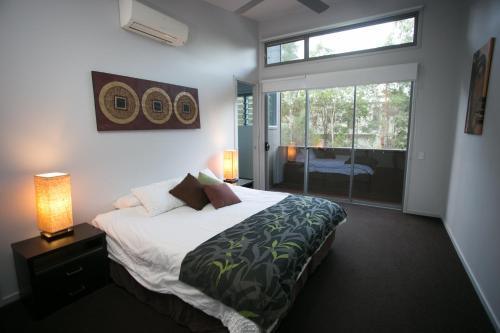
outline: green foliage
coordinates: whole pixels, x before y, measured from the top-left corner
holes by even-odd
[[[297,42],[292,42],[284,44],[281,45],[281,61],[283,62],[295,60],[299,59],[303,59],[303,48],[300,48],[299,45],[302,45],[303,41],[295,41]]]
[[[286,259],[290,258],[288,253],[283,253],[279,254],[278,251],[287,249],[286,250],[294,248],[301,249],[300,245],[296,243],[291,241],[283,242],[278,242],[278,240],[273,240],[271,247],[264,246],[266,247],[263,247],[269,249],[273,257],[273,261],[281,259]]]
[[[351,147],[351,138],[350,129],[352,128],[353,102],[354,91],[353,87],[348,87],[344,88],[338,88],[315,90],[309,91],[310,101],[310,119],[309,142],[309,146],[332,147]]]
[[[299,90],[297,91],[288,91],[280,93],[281,101],[281,145],[290,145],[305,146],[305,90]]]
[[[217,277],[215,285],[218,286],[218,285],[223,274],[239,266],[242,262],[238,263],[232,264],[226,259],[224,265],[222,262],[218,261],[213,261],[209,264],[214,265],[219,269],[219,273]]]
[[[259,317],[259,315],[251,311],[244,310],[239,312],[240,315],[246,318],[254,318]]]
[[[356,102],[355,147],[370,149],[406,149],[407,143],[411,88],[411,82],[397,82],[393,83],[365,85],[356,87]],[[354,87],[310,90],[309,146],[332,147],[351,147],[353,120]],[[305,90],[280,92],[281,102],[281,145],[290,145],[305,146],[305,98]]]
[[[394,28],[386,41],[386,45],[402,44],[407,43],[411,43],[413,40],[414,30],[414,26],[415,22],[413,18],[403,20],[394,22]]]
[[[276,231],[280,231],[285,228],[283,227],[285,226],[279,225],[281,224],[277,221],[271,223],[269,223],[265,226],[270,229],[270,232]]]

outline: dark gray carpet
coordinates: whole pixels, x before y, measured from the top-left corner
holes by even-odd
[[[293,332],[495,332],[466,274],[442,224],[439,220],[402,214],[396,211],[351,205],[344,205],[348,212],[349,222],[339,227],[333,248],[299,295],[293,308],[280,326],[279,333]],[[189,332],[138,301],[113,284],[69,306],[40,322],[31,322],[20,303],[15,303],[2,309],[0,329],[4,332],[141,332]]]

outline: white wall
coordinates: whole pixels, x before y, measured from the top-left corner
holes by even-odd
[[[320,15],[310,12],[297,17],[288,16],[281,19],[262,23],[259,28],[261,38],[268,38],[292,32],[302,31],[320,27],[358,21],[367,18],[423,5],[422,26],[420,33],[420,45],[416,47],[382,52],[366,55],[349,56],[267,68],[260,62],[260,79],[267,79],[313,73],[318,73],[408,63],[419,62],[419,72],[415,95],[416,99],[412,126],[414,135],[409,164],[409,182],[406,208],[408,212],[434,216],[444,216],[446,205],[453,135],[455,126],[456,95],[458,76],[457,72],[458,62],[456,55],[463,41],[463,20],[465,13],[465,3],[451,0],[386,0],[376,1],[354,0],[339,0],[329,10]],[[424,152],[426,157],[422,160],[416,159],[417,152]],[[261,47],[260,60],[265,56]]]
[[[221,153],[224,148],[234,148],[234,76],[253,82],[257,82],[257,27],[254,23],[201,1],[193,0],[155,0],[156,7],[190,26],[189,42],[184,47],[172,48],[119,28],[118,0],[70,0],[20,1],[10,0],[0,2],[0,222],[0,305],[18,291],[10,247],[10,243],[37,235],[35,220],[33,174],[56,170],[70,172],[72,179],[74,221],[78,223],[90,221],[97,213],[109,210],[112,200],[135,186],[149,183],[209,165],[216,171],[221,172]],[[201,129],[114,132],[100,133],[96,131],[94,101],[90,71],[95,70],[199,88]]]
[[[464,51],[458,55],[462,61],[458,71],[460,75],[460,90],[454,149],[449,195],[445,224],[465,265],[496,325],[497,331],[500,331],[500,177],[500,93],[500,2],[496,0],[472,1],[464,44]],[[494,52],[485,117],[484,127],[482,136],[464,134],[464,129],[469,89],[473,53],[485,44],[490,37],[496,37],[497,46]]]

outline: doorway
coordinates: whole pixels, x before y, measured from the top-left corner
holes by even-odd
[[[239,171],[239,179],[253,180],[253,146],[254,104],[254,99],[253,95],[254,85],[249,83],[237,80],[237,93],[236,104],[238,155]]]
[[[395,208],[402,208],[408,147],[408,136],[413,85],[412,81],[397,82],[319,89],[308,89],[265,93],[265,108],[268,120],[266,125],[267,159],[266,189],[270,190],[309,194],[344,201],[364,203]]]

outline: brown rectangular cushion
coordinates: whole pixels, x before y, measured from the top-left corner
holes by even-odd
[[[224,183],[219,183],[221,184],[217,184],[204,186],[204,191],[212,205],[217,209],[235,204],[242,202],[231,189],[228,185]]]
[[[179,184],[169,191],[170,194],[183,201],[189,206],[194,209],[200,210],[209,203],[208,198],[203,189],[203,187],[196,177],[195,177],[190,174],[188,174]]]

